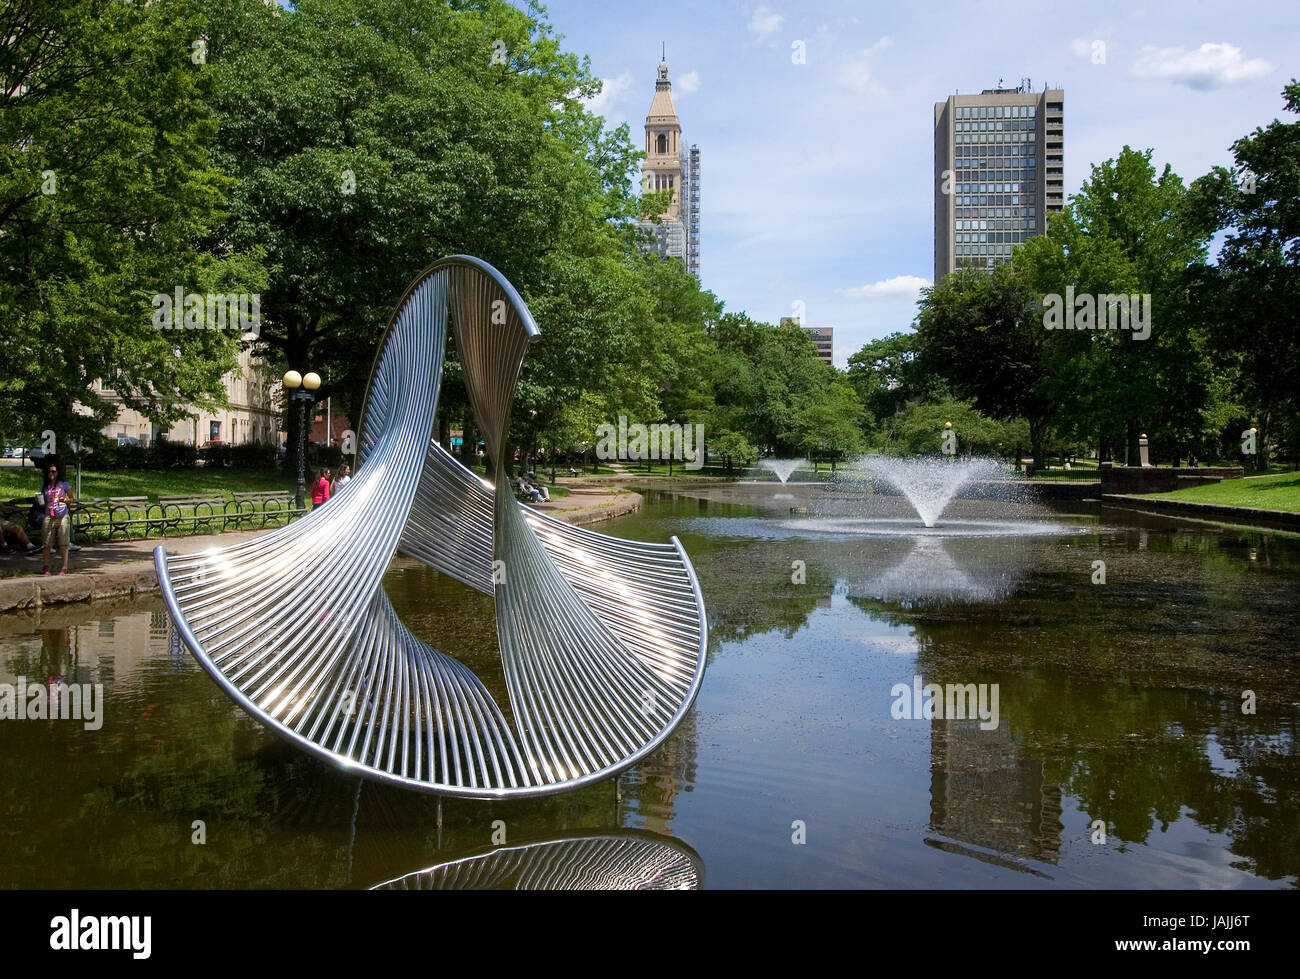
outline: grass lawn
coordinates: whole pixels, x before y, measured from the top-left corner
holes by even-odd
[[[665,462],[653,461],[648,463],[638,460],[633,460],[620,463],[625,467],[624,474],[631,475],[638,475],[669,476],[671,467]],[[672,477],[681,477],[700,478],[714,474],[706,473],[701,469],[686,469],[681,462],[674,461],[671,470]],[[733,466],[733,476],[741,476],[747,467]],[[829,471],[829,464],[824,464],[827,471]],[[811,463],[807,466],[811,471]]]
[[[251,469],[232,469],[199,467],[191,470],[82,470],[81,493],[82,497],[133,496],[170,496],[276,490],[283,489],[292,493],[296,488],[296,480],[285,476],[277,470]],[[31,469],[5,469],[0,469],[0,498],[5,500],[31,496],[41,488],[41,474]],[[75,468],[69,468],[66,477],[75,490],[76,484]]]
[[[1153,498],[1278,510],[1300,513],[1300,472],[1286,472],[1264,476],[1225,480],[1215,484],[1198,486],[1172,492],[1149,495]]]

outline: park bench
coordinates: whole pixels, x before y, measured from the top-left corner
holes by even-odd
[[[256,528],[287,522],[302,514],[294,505],[294,496],[285,490],[233,493],[232,501],[222,493],[162,496],[154,503],[146,496],[98,497],[80,498],[69,506],[74,537],[105,539],[216,533],[235,527]],[[27,527],[27,517],[33,499],[29,496],[0,502],[0,510],[5,518]]]
[[[191,521],[191,533],[216,533],[225,529],[227,520],[225,495],[212,494],[177,496],[160,496],[158,502],[150,505],[146,514],[147,528],[150,534],[159,533],[166,537],[168,529],[178,530],[183,521]]]
[[[110,497],[86,498],[75,501],[70,509],[74,533],[87,536],[102,528],[107,528],[107,539],[111,540],[116,532],[129,537],[129,527],[143,519],[150,502],[148,496],[130,496],[126,497]]]
[[[296,508],[294,495],[286,491],[233,492],[233,514],[230,519],[238,526],[257,526],[264,527],[271,523],[279,523],[282,518],[286,521],[299,513]]]

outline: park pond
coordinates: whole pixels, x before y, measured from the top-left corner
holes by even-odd
[[[1151,516],[1086,502],[1047,509],[958,500],[931,529],[890,499],[866,513],[829,487],[754,482],[673,495],[650,492],[642,511],[595,528],[617,536],[660,541],[678,535],[694,562],[709,614],[708,666],[695,707],[663,748],[619,779],[549,798],[495,803],[436,799],[358,780],[283,744],[243,714],[172,640],[160,597],[122,606],[62,607],[0,621],[0,683],[66,681],[103,687],[99,722],[0,719],[0,888],[231,887],[513,886],[526,882],[519,872],[444,877],[421,872],[506,848],[563,864],[583,883],[614,880],[578,874],[595,844],[556,845],[599,838],[625,843],[644,883],[665,846],[686,863],[680,887],[1197,888],[1293,887],[1300,878],[1300,659],[1291,618],[1300,598],[1300,537]],[[492,678],[496,643],[491,600],[407,559],[396,560],[384,580],[393,604],[416,634]],[[926,685],[977,691],[982,715],[961,717],[922,693]]]

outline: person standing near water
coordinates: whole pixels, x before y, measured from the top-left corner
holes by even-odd
[[[70,538],[70,519],[68,504],[75,499],[68,484],[55,464],[49,464],[44,483],[35,501],[43,510],[42,537],[43,575],[50,574],[51,547],[58,547],[61,560],[60,576],[67,573]]]

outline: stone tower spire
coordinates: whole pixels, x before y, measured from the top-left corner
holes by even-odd
[[[671,84],[665,49],[664,58],[660,63],[651,105],[645,122],[646,144],[646,158],[643,164],[643,188],[648,191],[673,190],[672,200],[663,216],[665,220],[681,220],[682,174],[681,151],[681,125],[671,96]]]

